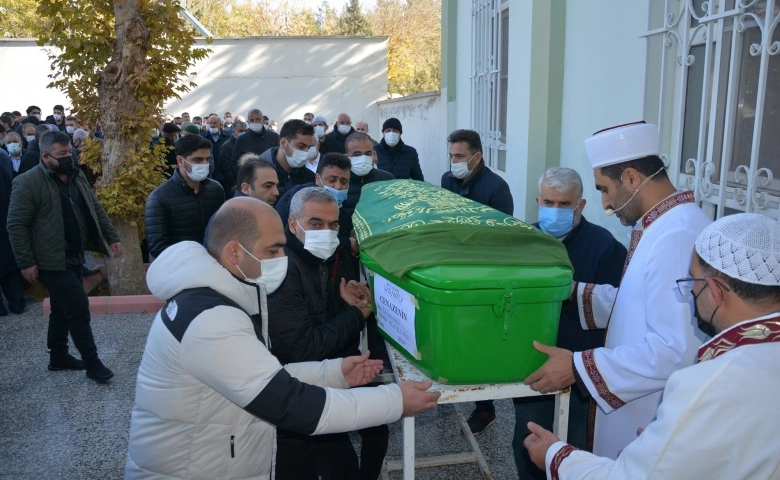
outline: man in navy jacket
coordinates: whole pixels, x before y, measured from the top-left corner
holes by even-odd
[[[512,217],[514,208],[512,196],[507,183],[500,176],[493,172],[484,164],[481,140],[477,132],[463,129],[452,132],[448,138],[451,169],[442,176],[441,187],[472,200],[491,207]]]

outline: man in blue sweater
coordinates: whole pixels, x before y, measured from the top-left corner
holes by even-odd
[[[463,129],[452,132],[448,138],[451,169],[442,176],[441,187],[477,202],[484,204],[511,216],[514,209],[512,196],[508,185],[505,180],[492,171],[484,164],[481,139],[477,132]]]

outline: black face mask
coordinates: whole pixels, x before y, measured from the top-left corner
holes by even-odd
[[[705,287],[700,291],[698,295],[694,295],[694,315],[697,320],[698,328],[703,332],[709,336],[714,337],[717,333],[712,323],[715,314],[719,306],[715,310],[708,321],[705,321],[701,316],[698,307],[698,298],[701,294],[709,285],[705,284]]]
[[[74,165],[72,155],[61,157],[59,158],[55,157],[51,157],[58,161],[58,166],[53,170],[59,174],[67,174],[71,172],[75,168]]]

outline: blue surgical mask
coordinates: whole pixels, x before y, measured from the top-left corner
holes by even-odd
[[[576,209],[547,207],[539,206],[539,212],[538,219],[541,230],[557,238],[562,237],[567,234],[573,229],[574,223],[574,213]]]
[[[334,188],[327,186],[323,186],[324,189],[334,196],[338,204],[339,208],[341,207],[343,202],[347,198],[348,190],[338,190]]]

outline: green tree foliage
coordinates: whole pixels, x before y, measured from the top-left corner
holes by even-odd
[[[37,43],[48,46],[52,69],[50,88],[57,88],[66,93],[73,106],[72,112],[83,122],[102,125],[105,140],[102,148],[94,141],[88,142],[79,159],[102,176],[96,186],[96,194],[120,233],[125,252],[125,258],[107,263],[112,294],[133,294],[145,289],[142,264],[138,247],[139,229],[143,222],[145,201],[151,191],[164,180],[162,150],[150,151],[151,130],[157,126],[164,102],[195,87],[194,83],[181,81],[195,62],[206,57],[208,49],[192,47],[195,41],[193,31],[180,14],[178,0],[83,0],[79,2],[68,0],[41,0],[37,13],[44,27]]]
[[[40,19],[36,14],[36,10],[38,6],[38,1],[34,0],[3,0],[0,4],[0,37],[7,38],[28,38],[37,37],[41,27]]]
[[[361,10],[359,0],[351,0],[340,17],[338,22],[340,35],[369,36],[373,35],[373,29],[371,24]]]

